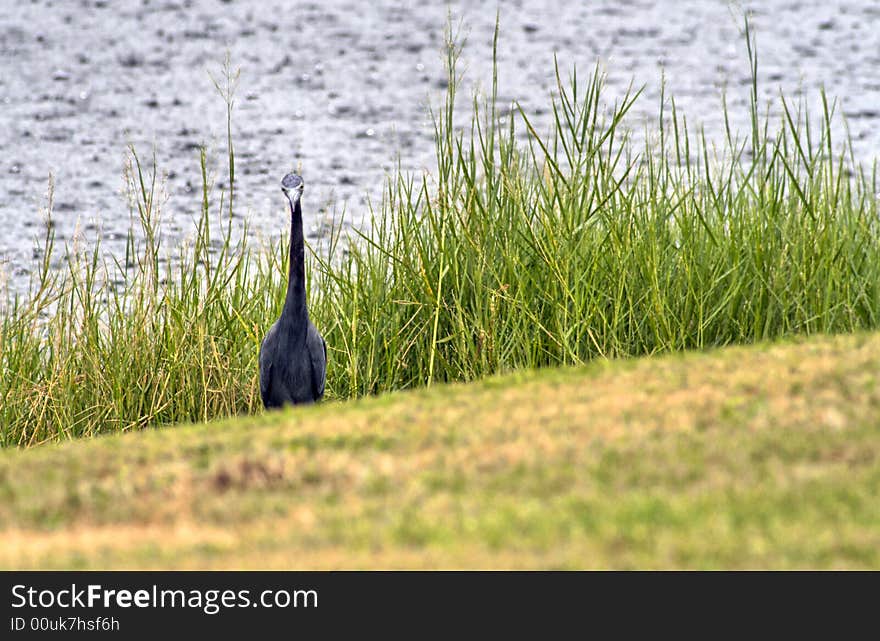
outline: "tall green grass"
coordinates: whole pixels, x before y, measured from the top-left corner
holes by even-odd
[[[419,178],[399,172],[387,182],[382,202],[352,239],[337,226],[326,244],[310,256],[310,311],[329,346],[328,398],[345,398],[444,381],[470,380],[500,371],[756,341],[798,333],[841,332],[877,327],[880,316],[880,256],[876,166],[869,170],[855,161],[849,144],[832,142],[833,107],[824,95],[818,120],[780,96],[782,119],[771,119],[758,100],[757,59],[747,32],[752,77],[750,129],[741,139],[731,128],[717,144],[690,130],[672,98],[660,100],[658,121],[638,143],[625,119],[640,92],[634,91],[612,106],[603,101],[603,75],[563,78],[557,65],[558,90],[548,99],[554,119],[549,135],[540,135],[522,110],[504,124],[496,111],[497,78],[486,101],[474,100],[465,128],[455,126],[458,47],[450,36],[446,49],[449,84],[444,104],[434,114],[437,171]],[[283,298],[286,254],[283,242],[255,248],[246,240],[233,242],[231,196],[211,192],[202,154],[202,210],[194,243],[180,249],[176,260],[162,268],[155,180],[133,153],[129,180],[137,228],[123,263],[102,256],[98,245],[86,256],[69,251],[62,270],[49,267],[57,252],[49,230],[31,296],[9,303],[0,333],[0,439],[4,445],[28,445],[61,438],[258,411],[256,351],[263,333],[278,315]],[[234,186],[234,155],[229,137],[229,184]]]

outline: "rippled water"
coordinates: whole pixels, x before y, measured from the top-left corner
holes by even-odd
[[[167,173],[166,230],[182,236],[199,204],[198,146],[205,142],[219,159],[225,142],[225,108],[207,73],[218,75],[227,50],[241,70],[234,121],[239,215],[248,217],[257,233],[279,234],[286,222],[278,180],[300,162],[306,183],[306,223],[315,235],[326,203],[344,204],[353,220],[364,214],[366,193],[374,195],[398,156],[404,169],[432,168],[432,140],[426,105],[441,101],[445,78],[440,55],[448,6],[440,2],[323,0],[319,2],[286,2],[198,0],[121,2],[0,0],[0,262],[17,288],[26,284],[50,171],[55,177],[55,222],[59,240],[70,239],[78,223],[88,239],[99,228],[109,248],[119,250],[129,221],[121,177],[126,144],[132,142],[147,157],[154,144],[161,169]],[[748,70],[740,17],[743,9],[752,11],[759,46],[761,93],[766,97],[805,91],[814,97],[822,85],[841,100],[860,159],[875,158],[880,137],[880,1],[771,0],[731,4],[722,0],[545,0],[541,2],[501,2],[500,83],[502,104],[516,99],[545,127],[555,51],[564,71],[576,64],[586,72],[600,59],[609,75],[608,100],[620,96],[632,80],[647,87],[630,124],[656,117],[661,75],[690,122],[704,123],[709,137],[721,134],[720,95],[726,89],[735,127],[747,125]],[[469,82],[489,84],[496,2],[472,2],[450,5],[469,38],[462,60]]]

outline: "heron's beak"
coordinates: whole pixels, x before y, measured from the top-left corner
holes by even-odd
[[[296,204],[300,199],[303,192],[303,187],[302,186],[291,189],[289,189],[282,187],[282,191],[291,203],[292,204]]]
[[[291,206],[295,206],[299,201],[303,192],[304,184],[301,176],[294,174],[286,174],[281,182],[281,187]]]

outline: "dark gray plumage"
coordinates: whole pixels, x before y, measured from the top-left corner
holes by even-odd
[[[262,341],[259,356],[261,398],[266,408],[280,407],[286,404],[311,403],[320,399],[324,393],[326,373],[326,343],[309,319],[305,293],[304,248],[302,213],[300,200],[304,187],[302,177],[289,173],[282,179],[282,190],[289,201],[291,213],[291,229],[288,288],[284,305],[280,318],[273,324]]]

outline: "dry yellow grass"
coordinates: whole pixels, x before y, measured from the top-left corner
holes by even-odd
[[[764,567],[880,567],[880,385],[880,335],[869,334],[625,361],[507,376],[469,385],[455,385],[223,422],[105,437],[0,454],[0,565],[7,568],[85,567],[94,568],[427,568]]]

